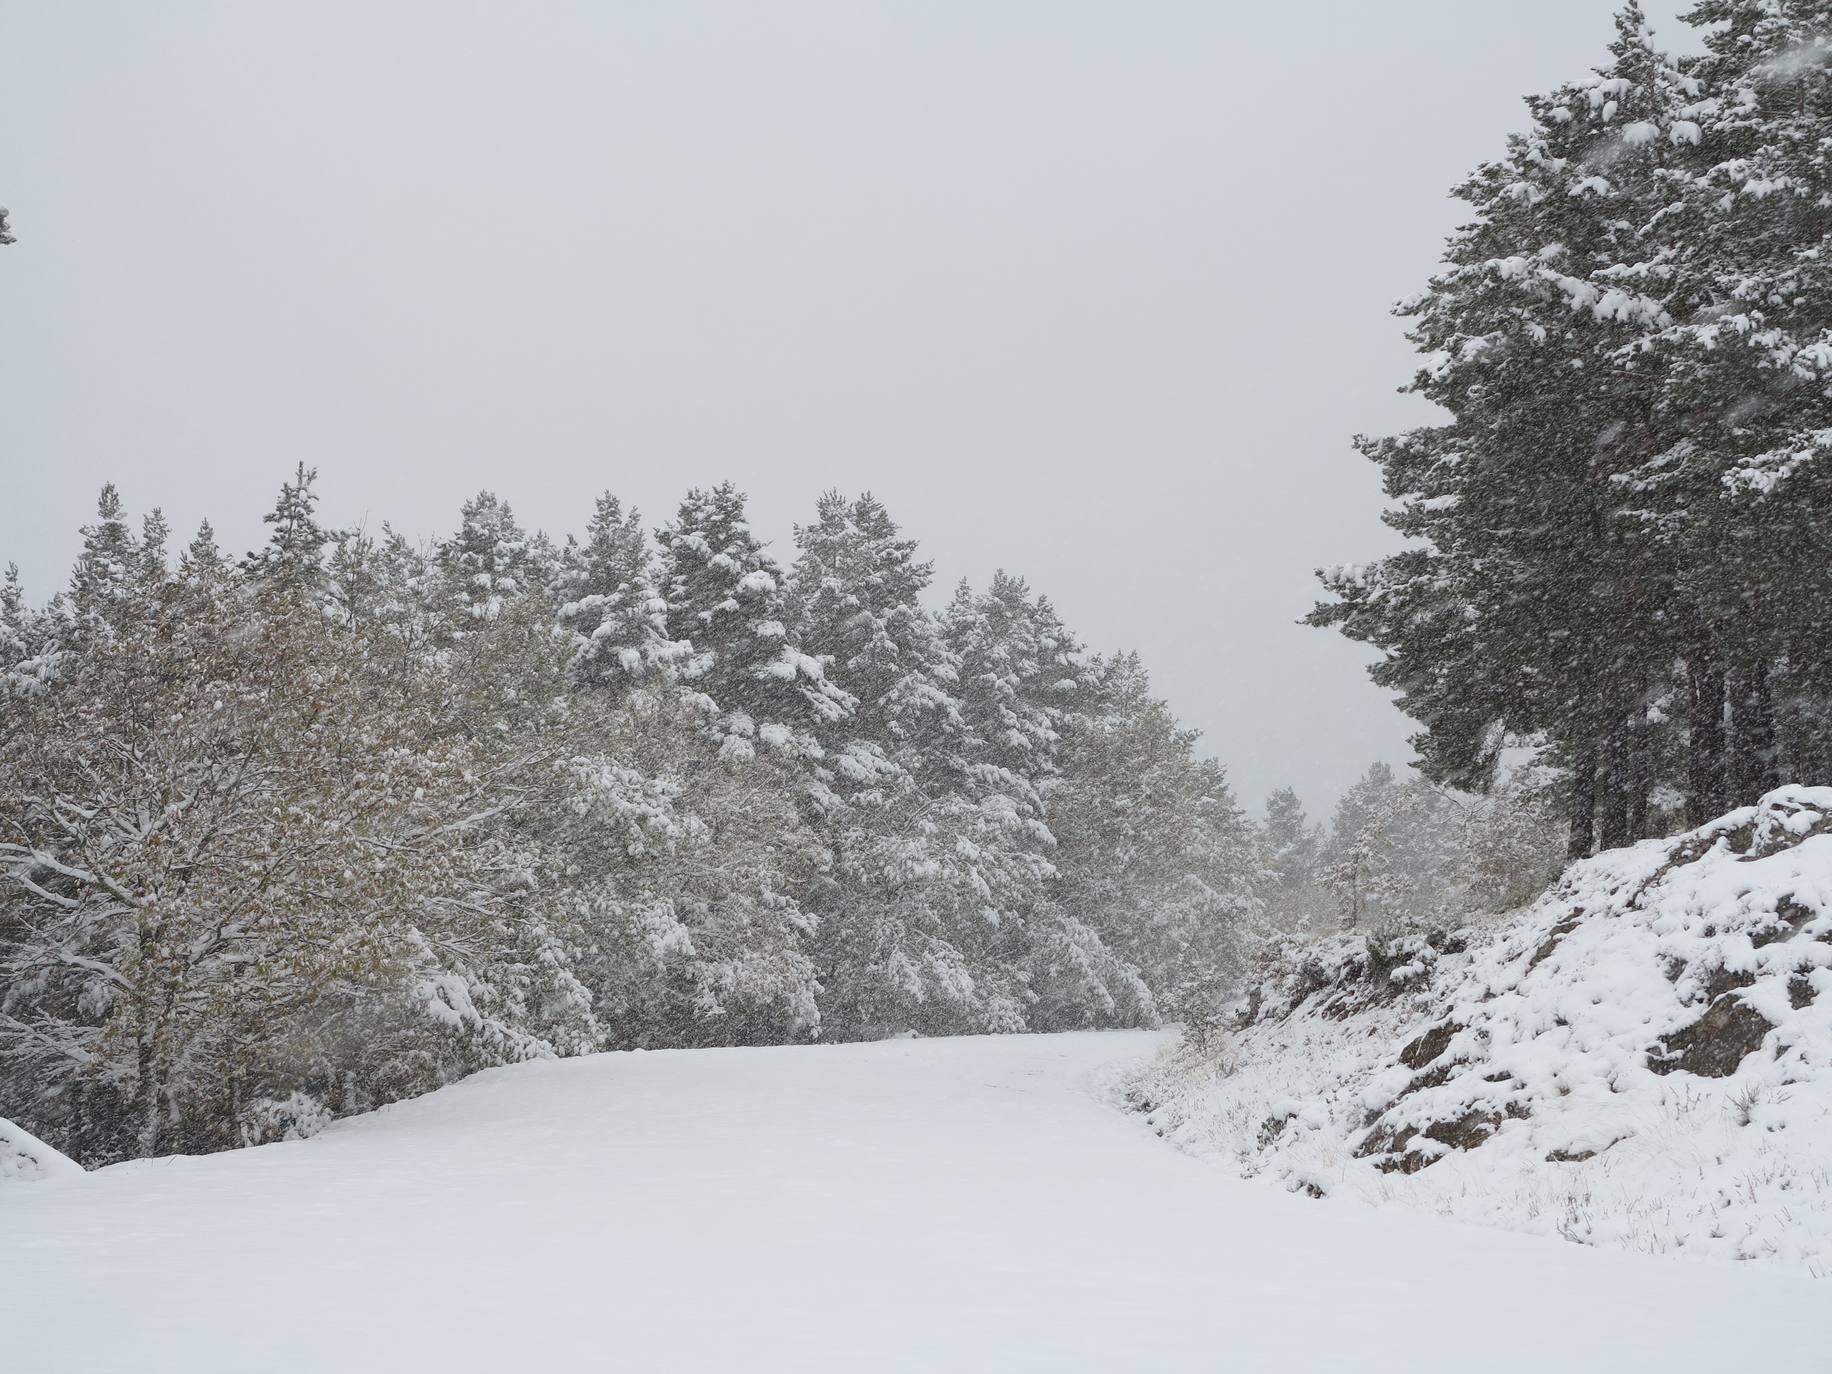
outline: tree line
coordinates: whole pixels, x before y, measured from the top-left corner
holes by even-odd
[[[876,499],[824,495],[785,567],[747,525],[744,496],[730,485],[692,491],[654,533],[612,495],[599,499],[584,537],[557,542],[523,529],[507,504],[486,491],[465,504],[453,535],[423,547],[392,531],[327,531],[318,523],[312,472],[301,467],[268,516],[268,543],[239,561],[224,557],[207,525],[174,557],[158,510],[134,527],[113,487],[104,490],[68,589],[35,608],[9,571],[0,613],[0,1109],[85,1162],[220,1148],[298,1133],[490,1064],[592,1050],[1145,1024],[1215,1003],[1238,974],[1264,918],[1256,836],[1219,767],[1157,697],[1137,656],[1089,654],[1043,597],[1006,573],[929,609],[930,567]]]

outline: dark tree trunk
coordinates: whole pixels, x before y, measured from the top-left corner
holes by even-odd
[[[1723,672],[1708,652],[1700,651],[1688,663],[1688,822],[1696,828],[1725,811],[1724,778],[1725,731],[1724,726],[1725,684]]]
[[[1598,813],[1598,849],[1617,848],[1627,843],[1629,836],[1629,744],[1627,722],[1622,712],[1612,712],[1604,741],[1602,780],[1599,790]]]
[[[1596,747],[1594,741],[1587,739],[1578,747],[1571,773],[1570,825],[1567,856],[1572,859],[1586,858],[1592,851],[1596,803]]]
[[[1778,784],[1774,774],[1774,729],[1767,662],[1738,670],[1732,677],[1732,723],[1730,749],[1730,773],[1734,805],[1748,805]]]
[[[1649,797],[1653,781],[1653,761],[1651,755],[1651,733],[1646,716],[1645,702],[1638,702],[1636,715],[1629,729],[1627,767],[1625,778],[1628,840],[1632,843],[1649,837],[1650,829],[1650,808]]]

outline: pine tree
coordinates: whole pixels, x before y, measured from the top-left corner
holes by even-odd
[[[1832,590],[1822,534],[1832,516],[1832,472],[1825,460],[1832,423],[1832,363],[1825,344],[1832,318],[1825,301],[1832,165],[1822,133],[1832,112],[1832,8],[1820,0],[1708,0],[1686,17],[1707,30],[1704,55],[1689,65],[1703,95],[1691,109],[1700,154],[1670,249],[1678,288],[1672,321],[1658,338],[1663,405],[1684,428],[1683,443],[1633,475],[1639,502],[1659,525],[1669,558],[1682,569],[1694,641],[1687,654],[1694,824],[1787,778],[1818,776],[1832,768],[1832,705],[1824,688],[1832,663],[1822,607]]]
[[[955,773],[952,788],[971,800],[1003,843],[986,848],[1001,855],[999,881],[988,883],[986,918],[994,925],[1017,918],[1040,900],[1042,884],[1052,871],[1047,856],[1055,841],[1043,820],[1043,787],[1057,770],[1056,753],[1066,701],[1053,688],[1067,670],[1066,654],[1073,646],[1055,638],[1023,580],[999,572],[985,594],[975,594],[963,580],[942,620],[950,650],[956,657],[960,713],[966,728],[960,751],[945,763]]]
[[[1059,757],[1060,774],[1046,789],[1047,821],[1054,838],[1052,896],[1055,908],[1088,927],[1152,991],[1142,995],[1123,973],[1116,988],[1102,980],[1105,997],[1121,992],[1108,1016],[1121,1023],[1149,1020],[1159,1006],[1187,1018],[1215,1016],[1240,981],[1262,938],[1263,902],[1253,890],[1259,864],[1250,829],[1219,765],[1196,754],[1197,732],[1181,727],[1165,703],[1152,696],[1148,677],[1136,653],[1081,664],[1085,704],[1069,718]],[[1070,991],[1071,1006],[1087,1004],[1088,991]]]
[[[226,570],[226,563],[216,542],[213,528],[206,518],[201,521],[197,532],[181,557],[179,571],[181,579],[187,581],[211,581],[223,576]]]
[[[625,683],[641,676],[661,658],[665,658],[665,605],[657,587],[639,513],[633,507],[626,515],[617,497],[607,492],[598,498],[584,545],[571,554],[569,568],[561,576],[562,605],[558,613],[559,624],[573,639],[572,675],[579,684]]]
[[[461,634],[469,622],[490,622],[501,616],[507,606],[539,585],[538,564],[530,538],[517,522],[509,505],[486,490],[462,505],[460,531],[439,547],[439,563],[450,583]]]
[[[161,510],[155,506],[143,519],[138,552],[138,575],[143,586],[155,590],[164,582],[168,574],[168,557],[167,542],[170,536],[170,527]]]
[[[106,484],[98,497],[96,522],[82,528],[82,551],[72,577],[70,599],[78,633],[86,638],[120,629],[128,618],[140,551],[127,523],[115,485]]]
[[[284,483],[274,508],[262,520],[272,528],[268,544],[258,552],[247,555],[243,567],[264,587],[315,596],[323,582],[322,554],[331,537],[317,524],[314,513],[319,498],[311,488],[317,477],[316,469],[307,469],[302,461],[297,467],[292,481]]]
[[[1319,910],[1320,851],[1322,838],[1317,827],[1311,824],[1295,791],[1283,787],[1268,795],[1261,827],[1262,845],[1266,867],[1262,882],[1268,917],[1276,927],[1287,930],[1305,929]]]
[[[44,665],[38,658],[42,650],[41,633],[35,617],[25,601],[17,565],[9,563],[0,586],[0,697],[16,692],[24,693],[38,690]]]
[[[851,696],[827,678],[823,663],[787,641],[784,571],[751,530],[745,516],[745,496],[727,482],[711,490],[690,490],[671,525],[660,531],[668,639],[679,645],[677,673],[697,694],[725,758],[753,758],[758,745],[793,756],[818,757],[820,750],[814,731],[820,723],[841,718],[851,710]]]
[[[1024,580],[999,571],[982,595],[962,583],[943,618],[949,646],[957,658],[965,750],[949,760],[955,776],[952,788],[978,811],[982,918],[995,934],[990,961],[1018,974],[1005,999],[1036,1029],[1059,1029],[1074,1025],[1136,1023],[1153,1017],[1151,993],[1135,967],[1118,954],[1083,913],[1063,907],[1055,891],[1057,841],[1047,819],[1051,789],[1061,784],[1065,742],[1077,718],[1099,710],[1098,673],[1046,597],[1034,597]]]
[[[1446,269],[1405,311],[1426,362],[1410,389],[1449,410],[1453,422],[1360,445],[1385,471],[1390,523],[1418,545],[1371,567],[1325,575],[1336,598],[1311,617],[1384,650],[1372,673],[1426,729],[1414,740],[1428,777],[1467,791],[1488,786],[1504,739],[1537,734],[1549,739],[1567,773],[1571,853],[1645,834],[1659,748],[1649,727],[1672,703],[1671,665],[1682,654],[1687,617],[1672,560],[1661,555],[1659,525],[1623,500],[1633,473],[1664,460],[1683,436],[1661,401],[1652,341],[1670,325],[1674,267],[1664,244],[1682,199],[1698,126],[1685,117],[1696,84],[1654,48],[1638,4],[1620,12],[1611,62],[1590,79],[1529,101],[1534,127],[1457,191],[1477,212],[1448,248]]]
[[[1344,794],[1336,809],[1321,857],[1322,881],[1344,926],[1381,936],[1459,918],[1474,909],[1479,895],[1470,845],[1481,838],[1470,824],[1476,809],[1466,800],[1442,791],[1423,778],[1397,776],[1388,764],[1376,763]]]
[[[1025,581],[999,571],[985,594],[976,595],[962,583],[945,619],[951,647],[961,657],[960,692],[965,715],[986,756],[989,780],[1009,789],[1013,802],[1026,811],[1040,812],[1042,786],[1055,772],[1060,731],[1079,685],[1074,658],[1079,649],[1046,601],[1033,599]]]
[[[10,696],[25,697],[45,691],[53,683],[72,637],[60,598],[47,608],[35,609],[27,604],[16,564],[9,563],[0,586],[0,703]]]
[[[918,720],[933,705],[945,705],[945,690],[938,683],[946,655],[938,627],[920,601],[932,579],[932,566],[915,558],[916,542],[905,538],[882,504],[868,492],[851,502],[832,490],[819,498],[816,523],[795,529],[800,553],[793,576],[794,621],[804,650],[832,666],[860,701],[851,728],[859,735],[900,744],[922,733]]]
[[[1006,840],[962,787],[961,762],[973,749],[954,689],[959,669],[934,616],[920,603],[932,575],[881,503],[868,494],[851,501],[832,491],[817,502],[816,521],[795,530],[800,552],[790,583],[792,636],[857,695],[853,712],[816,725],[829,799],[817,818],[834,857],[831,880],[820,889],[817,949],[823,984],[823,1022],[831,1035],[856,1036],[914,1028],[929,1033],[1009,1028],[1020,1022],[1019,997],[990,953],[998,932],[982,910]]]

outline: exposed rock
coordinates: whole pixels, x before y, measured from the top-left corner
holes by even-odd
[[[1648,1067],[1658,1075],[1682,1071],[1705,1077],[1721,1078],[1733,1075],[1746,1056],[1760,1049],[1773,1024],[1743,1001],[1734,991],[1715,998],[1706,1014],[1691,1025],[1671,1035],[1648,1055]]]
[[[1576,929],[1580,921],[1582,913],[1580,909],[1574,911],[1550,930],[1527,964],[1525,972],[1529,973],[1553,953],[1562,939]]]
[[[1419,1070],[1434,1061],[1445,1052],[1451,1041],[1466,1028],[1456,1021],[1445,1021],[1426,1031],[1403,1047],[1398,1056],[1400,1063],[1410,1069]]]

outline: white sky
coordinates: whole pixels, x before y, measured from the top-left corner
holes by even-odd
[[[1313,567],[1384,552],[1377,480],[1349,436],[1420,422],[1424,407],[1393,395],[1412,363],[1388,302],[1422,284],[1458,211],[1444,192],[1523,121],[1518,99],[1601,61],[1613,7],[1604,0],[1318,0],[1306,5],[1032,0],[791,3],[123,3],[10,0],[0,7],[0,191],[20,242],[0,255],[0,559],[17,561],[36,600],[63,582],[100,483],[115,480],[135,513],[160,503],[184,538],[206,513],[232,551],[260,540],[259,516],[298,459],[319,467],[325,520],[445,533],[464,497],[487,485],[551,534],[583,528],[594,492],[610,487],[660,522],[687,486],[734,478],[781,555],[823,487],[875,490],[934,560],[943,585],[1005,567],[1031,578],[1093,647],[1140,649],[1162,694],[1205,735],[1248,804],[1290,782],[1318,814],[1372,760],[1406,761],[1408,724],[1363,676],[1357,647],[1295,623],[1314,598]],[[1649,13],[1676,46],[1675,3]]]

